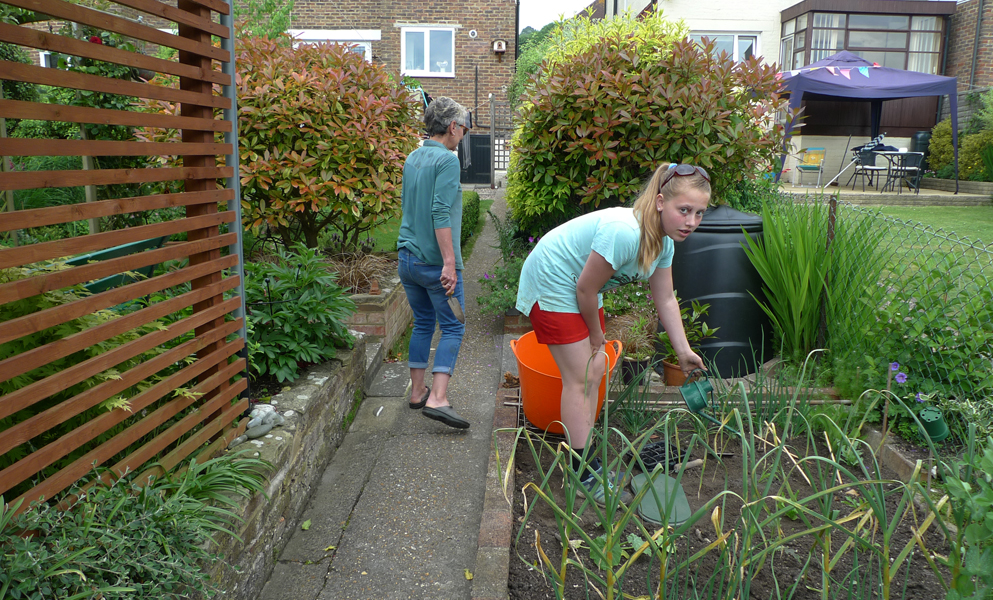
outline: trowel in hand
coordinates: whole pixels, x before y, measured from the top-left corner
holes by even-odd
[[[448,304],[454,315],[459,322],[463,324],[465,323],[465,316],[461,306],[457,298],[454,297],[453,293],[450,292],[448,295]]]

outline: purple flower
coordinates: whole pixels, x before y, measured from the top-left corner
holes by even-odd
[[[890,364],[890,370],[893,371],[898,371],[899,367],[899,363],[895,362],[894,362]]]
[[[915,398],[917,403],[924,403],[925,401],[921,396],[921,392],[917,392]]]
[[[902,384],[906,382],[907,380],[907,376],[904,372],[899,372],[895,377],[896,382]]]
[[[529,236],[528,240],[530,244],[531,243],[534,243],[535,239],[533,236]]]
[[[489,279],[492,277],[487,273],[484,273],[484,279],[488,280]]]

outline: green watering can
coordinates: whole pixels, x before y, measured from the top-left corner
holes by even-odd
[[[713,410],[712,399],[713,385],[706,379],[706,375],[702,370],[698,369],[690,373],[690,378],[687,383],[678,388],[684,401],[691,412],[713,423],[718,425],[740,437],[740,433],[717,419],[706,411],[708,409]],[[697,374],[700,378],[693,380],[693,374]]]

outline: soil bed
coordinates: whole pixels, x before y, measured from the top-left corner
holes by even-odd
[[[520,442],[516,453],[511,560],[508,584],[510,598],[516,600],[552,599],[556,597],[548,579],[543,575],[535,542],[537,533],[545,554],[557,565],[561,555],[560,531],[551,509],[529,489],[527,503],[535,507],[526,523],[522,488],[529,482],[540,482],[541,476],[527,444]],[[771,556],[751,581],[749,598],[764,599],[790,597],[790,588],[799,581],[792,597],[798,599],[821,599],[821,554],[816,536],[806,535],[791,541]],[[687,469],[681,481],[691,508],[694,512],[726,489],[735,493],[726,495],[723,504],[725,532],[735,526],[742,509],[742,461],[739,441],[722,438],[721,444],[711,444],[732,454],[719,459],[697,450],[691,458],[707,459],[703,466]],[[924,600],[944,598],[946,593],[919,548],[915,548],[908,560],[893,577],[891,597]],[[652,598],[657,589],[661,566],[657,558],[644,555],[637,560],[617,585],[625,597]],[[703,549],[717,538],[709,513],[685,534],[674,539],[675,551],[669,567]],[[879,598],[882,594],[852,592],[844,578],[856,568],[851,551],[845,553],[832,571],[830,598]],[[570,566],[566,571],[565,598],[598,598],[607,596],[603,586],[587,581],[580,567]],[[911,527],[918,527],[927,515],[911,506],[890,542],[891,557],[896,557],[912,537]],[[701,585],[720,569],[718,552],[711,551],[689,566],[682,579]],[[811,528],[802,521],[783,518],[764,532],[769,540],[777,540]],[[947,556],[947,546],[935,523],[924,533],[924,543],[930,551]],[[843,518],[854,510],[861,498],[853,492],[836,494],[833,506]],[[814,493],[799,471],[789,468],[789,485],[799,500]],[[605,533],[594,513],[587,508],[582,520],[583,530],[593,538]],[[892,518],[902,497],[897,483],[886,485],[887,518]],[[550,486],[559,506],[565,506],[561,470],[552,475]],[[571,556],[594,569],[588,548],[582,547]],[[831,536],[832,556],[839,551],[846,537],[836,532]],[[807,448],[807,438],[792,440],[787,446],[793,450]],[[711,595],[698,590],[699,597],[739,597],[728,590]],[[551,452],[544,451],[541,458],[545,472],[552,461]],[[767,499],[765,517],[775,511],[775,503]],[[692,590],[666,597],[694,598]],[[629,523],[624,533],[641,533],[634,523]],[[869,552],[863,551],[857,556],[863,569]],[[873,544],[880,547],[882,536],[877,527]],[[896,475],[884,469],[883,478],[896,480]],[[737,540],[737,530],[727,541],[733,547]],[[645,522],[648,532],[655,532],[658,528]],[[772,494],[781,487],[777,480],[772,487]],[[828,456],[826,448],[811,450]],[[878,557],[870,569],[879,570]],[[942,567],[942,576],[947,582],[948,574]]]

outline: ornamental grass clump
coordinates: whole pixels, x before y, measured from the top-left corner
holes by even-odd
[[[771,122],[769,116],[786,107],[778,96],[775,69],[754,59],[737,64],[725,54],[715,56],[713,43],[702,47],[685,39],[686,29],[653,14],[640,22],[629,18],[614,19],[598,28],[579,18],[574,26],[561,29],[539,72],[525,88],[528,99],[521,104],[508,173],[508,205],[524,229],[536,236],[573,217],[600,208],[621,205],[636,197],[644,181],[660,163],[672,161],[698,163],[711,172],[714,199],[718,201],[731,183],[766,172],[778,155],[784,133],[782,126]]]
[[[237,536],[232,528],[243,519],[237,514],[240,499],[264,492],[265,474],[273,465],[242,452],[185,464],[183,470],[141,480],[133,475],[115,480],[105,471],[98,472],[91,485],[71,488],[62,507],[50,502],[38,502],[22,512],[22,501],[7,505],[0,496],[0,581],[0,599],[163,598],[211,597],[219,591],[212,584],[208,568],[219,561],[212,538],[217,534]]]

